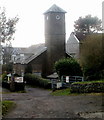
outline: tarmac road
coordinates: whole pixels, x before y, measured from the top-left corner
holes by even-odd
[[[104,110],[102,113],[102,96],[98,95],[85,95],[67,96],[54,96],[50,95],[51,91],[45,90],[40,88],[36,88],[26,87],[26,93],[12,93],[7,90],[3,89],[3,93],[2,98],[4,100],[10,100],[15,102],[16,104],[16,108],[14,109],[5,116],[4,118],[76,118],[76,119],[79,118],[96,118],[96,120],[98,120],[98,118],[102,118],[104,114]]]

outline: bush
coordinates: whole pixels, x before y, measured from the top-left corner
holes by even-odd
[[[33,74],[25,74],[24,78],[24,82],[25,80],[27,84],[36,86],[45,88],[49,89],[47,88],[51,88],[51,84],[50,80],[41,78],[42,77],[37,76]]]
[[[104,80],[100,81],[94,81],[90,82],[92,81],[88,82],[80,82],[72,83],[70,87],[70,92],[73,93],[97,93],[104,92]]]
[[[7,81],[7,74],[2,74],[2,82]]]
[[[79,64],[75,59],[71,58],[63,58],[65,59],[61,59],[55,63],[55,68],[56,72],[60,75],[59,76],[65,75],[76,76],[82,76],[82,73],[81,68]]]

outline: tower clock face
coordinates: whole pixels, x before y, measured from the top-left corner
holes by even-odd
[[[56,15],[56,19],[59,20],[60,18],[60,16],[58,15]]]

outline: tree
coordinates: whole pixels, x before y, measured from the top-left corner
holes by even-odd
[[[17,17],[7,19],[5,11],[5,9],[2,10],[2,8],[0,8],[0,42],[4,42],[2,43],[6,42],[10,42],[13,38],[13,34],[14,34],[16,30],[15,28],[17,21],[18,23],[19,18]]]
[[[75,26],[74,32],[75,30],[76,35],[79,39],[85,37],[83,36],[88,35],[94,33],[99,33],[97,32],[102,31],[101,23],[102,23],[100,19],[99,18],[95,16],[95,17],[90,16],[92,15],[88,15],[84,17],[79,17],[79,19],[75,21],[74,28]]]
[[[73,76],[82,75],[82,73],[81,68],[79,64],[75,59],[71,58],[64,58],[66,59],[61,59],[58,61],[56,61],[54,67],[55,67],[55,71],[59,74],[60,78],[62,75],[68,75]]]
[[[0,8],[0,75],[2,73],[2,69],[1,66],[2,68],[1,64],[3,63],[3,52],[5,51],[3,51],[1,43],[5,43],[6,45],[7,48],[8,46],[11,47],[11,41],[13,38],[13,34],[14,34],[16,30],[15,28],[17,21],[18,23],[19,18],[17,17],[7,19],[5,11],[5,9]]]
[[[80,61],[81,65],[83,68],[84,73],[86,80],[94,80],[104,78],[104,56],[103,47],[102,43],[103,45],[102,39],[102,37],[103,39],[102,34],[93,34],[88,36],[87,36],[85,40],[83,42],[81,46],[81,50]]]
[[[10,64],[11,60],[11,57],[13,53],[13,47],[8,47],[10,46],[6,47],[8,46],[4,47],[2,47],[2,52],[3,60],[3,64]]]

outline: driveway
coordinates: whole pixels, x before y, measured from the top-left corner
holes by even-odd
[[[85,95],[67,96],[53,96],[49,94],[53,91],[51,91],[39,88],[32,88],[28,86],[28,88],[26,85],[26,93],[12,93],[7,90],[3,89],[3,93],[2,98],[4,100],[10,100],[15,102],[16,104],[16,108],[15,108],[4,117],[7,118],[96,118],[96,120],[98,120],[98,118],[102,118],[103,112],[104,112],[102,108],[102,96],[100,95]]]

